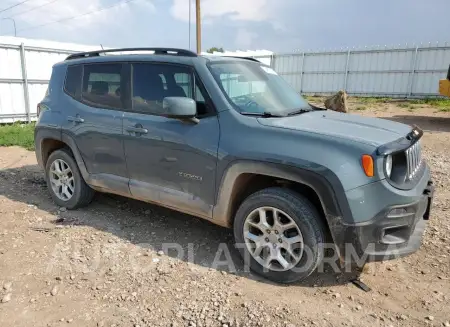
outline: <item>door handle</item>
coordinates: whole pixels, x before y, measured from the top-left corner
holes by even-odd
[[[148,132],[148,130],[142,127],[130,126],[126,128],[126,131],[133,133],[140,134],[147,134]]]
[[[69,122],[82,123],[84,122],[84,119],[78,116],[68,116],[67,119]]]

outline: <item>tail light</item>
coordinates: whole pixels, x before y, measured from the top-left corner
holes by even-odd
[[[44,104],[40,103],[37,106],[37,117],[41,116],[40,115],[40,113],[45,112],[43,111],[49,110],[49,107]]]

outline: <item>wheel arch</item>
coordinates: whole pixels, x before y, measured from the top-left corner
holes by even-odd
[[[87,181],[89,180],[89,174],[83,159],[77,146],[74,139],[69,135],[65,133],[62,133],[62,141],[69,147],[73,154],[77,165],[84,180]]]
[[[35,152],[36,156],[39,166],[45,170],[45,166],[49,156],[51,152],[52,152],[56,149],[60,148],[62,144],[61,135],[61,131],[58,129],[43,128],[36,125],[34,137],[35,141]]]
[[[38,163],[45,171],[46,164],[50,154],[56,150],[66,147],[71,151],[74,157],[83,178],[87,180],[89,176],[84,162],[77,146],[73,138],[67,134],[54,130],[40,129],[35,132],[35,137],[36,155]]]
[[[342,224],[343,216],[351,214],[343,187],[335,174],[324,168],[319,171],[313,171],[292,166],[272,163],[245,161],[238,161],[230,164],[222,176],[218,190],[216,205],[213,212],[213,221],[221,226],[232,227],[234,219],[234,215],[237,209],[244,199],[255,192],[267,187],[276,186],[282,186],[287,187],[304,195],[317,206],[325,218],[324,222],[328,227],[332,237],[334,238],[335,229]]]

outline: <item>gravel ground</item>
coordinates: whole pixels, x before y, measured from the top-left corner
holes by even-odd
[[[393,103],[370,105],[363,110],[359,104],[350,102],[350,106],[358,114],[385,118],[421,126],[426,132],[423,140],[424,154],[431,166],[436,186],[436,195],[431,219],[427,229],[423,245],[417,253],[403,259],[367,265],[360,278],[373,289],[366,293],[348,282],[348,276],[332,273],[316,274],[306,281],[286,286],[271,283],[243,270],[241,262],[235,250],[227,251],[232,243],[231,232],[203,220],[144,203],[110,195],[98,195],[89,207],[74,211],[56,207],[51,200],[33,153],[20,148],[0,148],[0,326],[134,326],[358,326],[450,326],[450,226],[449,175],[450,165],[450,114],[439,112],[430,107],[401,108]],[[184,256],[177,258],[177,250],[162,251],[162,243],[180,243]],[[233,266],[211,267],[228,256],[232,257]]]

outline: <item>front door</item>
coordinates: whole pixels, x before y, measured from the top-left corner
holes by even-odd
[[[75,141],[90,176],[89,182],[95,186],[124,195],[129,195],[128,180],[123,144],[122,130],[124,102],[120,90],[124,88],[122,74],[122,63],[103,63],[101,64],[89,64],[69,66],[66,79],[65,94],[65,108],[64,117],[66,125],[64,129]]]
[[[199,81],[195,82],[193,69],[187,66],[168,64],[144,63],[131,64],[132,78],[132,111],[124,113],[124,143],[127,166],[130,179],[130,190],[133,196],[148,201],[153,202],[189,213],[210,218],[214,202],[215,178],[219,137],[219,125],[217,117],[206,104]],[[199,123],[195,124],[161,116],[163,98],[169,96],[177,96],[190,97],[197,101]]]

